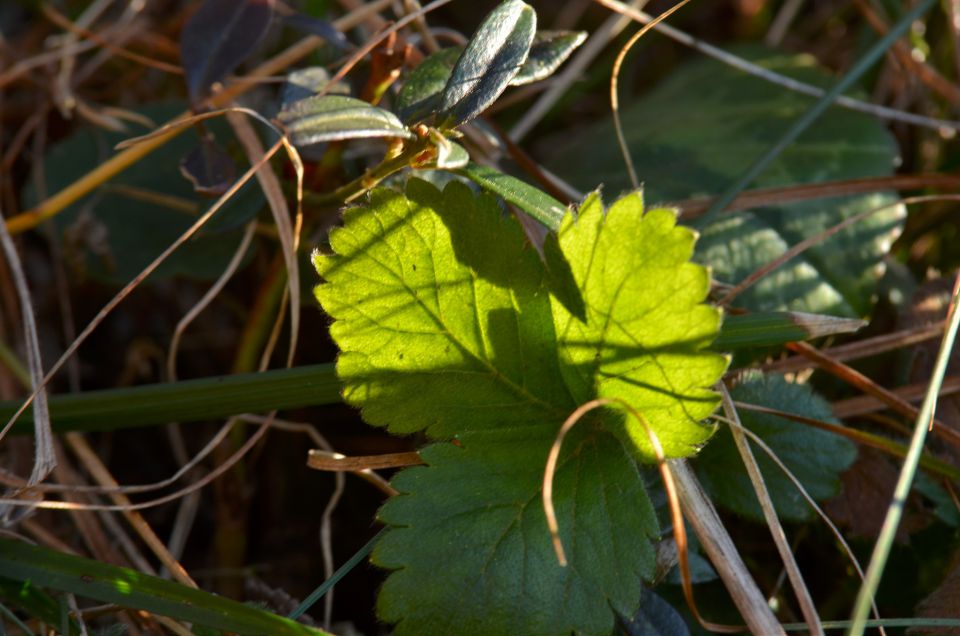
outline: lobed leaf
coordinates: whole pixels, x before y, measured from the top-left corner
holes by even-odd
[[[469,121],[489,107],[507,87],[516,75],[527,58],[536,28],[536,14],[533,8],[520,0],[505,0],[484,19],[460,56],[440,98],[438,117],[439,121],[452,120],[455,126]]]
[[[181,57],[191,102],[195,107],[206,94],[213,83],[220,81],[239,66],[256,48],[268,31],[274,8],[274,0],[205,0],[184,26],[181,35]]]
[[[304,146],[324,142],[360,138],[383,137],[413,138],[414,136],[392,112],[373,106],[363,100],[341,95],[324,95],[301,99],[290,104],[278,114],[278,119],[285,127],[291,142],[298,146]]]
[[[458,440],[424,448],[425,466],[401,472],[394,484],[403,494],[385,505],[380,517],[393,528],[375,548],[374,562],[394,570],[379,597],[379,613],[403,634],[523,634],[611,633],[616,615],[634,616],[644,579],[653,576],[652,539],[658,525],[634,461],[649,458],[648,444],[618,410],[595,410],[574,428],[563,446],[553,497],[570,566],[561,569],[553,553],[540,498],[545,459],[561,424],[577,405],[598,396],[623,397],[642,413],[672,456],[689,455],[711,432],[699,422],[718,402],[708,389],[724,371],[726,358],[704,350],[716,335],[720,312],[705,305],[707,272],[690,262],[694,232],[676,227],[673,214],[662,209],[644,213],[639,196],[617,202],[606,214],[596,193],[584,203],[577,218],[567,215],[552,246],[567,264],[570,279],[582,295],[579,316],[551,292],[555,276],[526,241],[517,220],[503,214],[490,195],[477,196],[457,181],[442,190],[412,178],[405,193],[375,189],[365,204],[345,211],[344,226],[330,233],[331,254],[313,256],[323,280],[316,297],[334,320],[330,332],[342,351],[337,365],[346,401],[361,408],[366,421],[402,434],[424,431],[431,440]]]

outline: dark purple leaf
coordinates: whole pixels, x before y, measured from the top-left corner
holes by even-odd
[[[208,92],[211,85],[221,80],[238,67],[256,48],[268,30],[273,13],[274,0],[205,0],[198,10],[187,22],[181,34],[181,59],[184,69],[191,103],[196,106]]]
[[[201,194],[212,196],[218,196],[227,191],[236,178],[236,165],[233,160],[219,144],[211,137],[204,136],[201,141],[180,163],[180,172],[193,184],[195,191]]]

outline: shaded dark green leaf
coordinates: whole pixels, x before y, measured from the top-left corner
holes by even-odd
[[[133,570],[103,563],[8,539],[0,539],[0,570],[6,578],[126,607],[145,610],[160,615],[240,634],[270,636],[319,636],[327,633],[242,603]]]
[[[282,17],[283,24],[305,34],[318,36],[339,51],[343,51],[352,47],[347,38],[331,22],[301,13],[293,13]]]
[[[266,34],[273,14],[274,0],[206,0],[185,24],[181,34],[181,58],[191,102],[196,106],[206,95],[211,85],[223,79],[249,57]]]
[[[414,136],[393,113],[352,97],[333,95],[326,95],[299,100],[280,112],[278,118],[284,125],[292,142],[296,145],[303,146],[324,142],[359,138],[390,137],[413,138]]]
[[[438,110],[441,95],[462,52],[461,46],[441,50],[430,55],[409,73],[396,99],[395,108],[402,120],[409,123],[427,118]]]
[[[621,620],[623,631],[628,636],[689,636],[690,632],[684,620],[674,608],[662,598],[650,590],[644,590],[641,600],[640,608],[632,618]]]
[[[181,160],[180,167],[181,174],[192,183],[196,192],[209,196],[218,196],[226,192],[236,179],[236,165],[232,158],[211,136],[205,135],[201,137],[200,143]]]
[[[510,82],[510,86],[519,86],[545,79],[554,73],[572,53],[577,48],[585,41],[588,33],[581,31],[574,32],[566,31],[538,31],[535,35],[527,58],[517,75]]]
[[[64,239],[64,254],[74,272],[110,284],[123,284],[130,280],[184,232],[212,203],[208,197],[198,195],[180,172],[179,163],[199,142],[196,131],[188,130],[155,150],[148,161],[137,162],[56,216],[54,222]],[[241,226],[258,213],[264,203],[262,194],[254,180],[246,186],[213,217],[196,236],[178,249],[147,279],[147,283],[174,276],[184,276],[197,280],[209,280],[218,277],[232,257],[242,237]],[[125,135],[87,127],[51,147],[42,162],[49,192],[59,191],[84,176],[91,166],[100,164],[110,156],[110,149],[125,139]],[[184,110],[184,103],[149,104],[135,111],[154,121],[171,120]],[[207,128],[220,139],[228,139],[228,129],[223,121],[211,120]],[[24,194],[24,207],[32,207],[39,199],[29,187]]]
[[[783,131],[810,106],[813,99],[784,89],[711,60],[698,60],[672,72],[669,78],[646,95],[627,104],[622,111],[624,130],[648,200],[668,201],[719,193],[782,136]],[[844,230],[789,261],[738,297],[736,305],[756,311],[790,310],[859,318],[870,312],[884,256],[899,231],[906,211],[898,204]],[[723,216],[703,231],[697,246],[697,259],[711,266],[716,280],[733,285],[795,244],[860,212],[897,201],[893,194],[875,193],[786,204]],[[897,162],[897,147],[882,123],[867,115],[833,107],[782,153],[756,181],[755,187],[771,187],[891,174]],[[556,140],[548,166],[577,187],[592,188],[603,182],[612,192],[631,187],[611,122],[607,121]],[[785,55],[751,47],[737,51],[765,67],[813,84],[825,85],[831,78],[808,56]]]
[[[851,441],[831,433],[773,415],[740,408],[739,413],[743,426],[758,435],[793,473],[815,500],[824,500],[836,495],[840,488],[840,474],[853,463],[857,454],[856,448]],[[728,428],[723,427],[693,462],[704,487],[718,505],[756,520],[763,521],[762,512],[738,451]],[[789,383],[780,375],[754,375],[732,389],[731,394],[735,400],[781,410],[832,423],[839,424],[827,402],[816,394],[809,386]],[[754,453],[777,511],[782,518],[796,522],[812,518],[813,511],[794,485],[764,451],[754,446]]]
[[[487,16],[460,56],[440,99],[438,119],[450,119],[457,126],[477,116],[493,103],[512,81],[527,58],[536,28],[536,13],[530,6],[520,0],[505,0]]]
[[[501,197],[508,202],[514,205],[549,229],[555,231],[559,229],[562,220],[567,211],[567,207],[549,195],[519,179],[503,173],[493,168],[471,163],[455,172],[473,181],[485,189]]]

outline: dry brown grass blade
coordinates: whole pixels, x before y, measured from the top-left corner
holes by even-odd
[[[41,202],[34,208],[8,220],[7,227],[12,235],[31,229],[44,220],[53,216],[140,160],[173,138],[175,132],[169,132],[123,150],[59,192]],[[247,75],[214,95],[209,100],[213,108],[225,105],[259,84],[260,79],[272,76],[305,57],[323,43],[323,39],[317,36],[309,36],[257,67]],[[376,0],[364,4],[355,11],[333,22],[337,29],[346,30],[365,20],[368,16],[382,10],[391,4],[391,0]],[[0,88],[3,88],[6,73],[0,76]],[[173,122],[187,117],[189,113],[184,113]],[[58,53],[50,58],[57,59]]]
[[[196,588],[196,584],[179,562],[170,554],[166,547],[139,512],[131,510],[123,510],[124,516],[145,543],[176,580],[185,585]],[[116,489],[119,485],[82,435],[78,433],[66,433],[66,440],[72,450],[82,462],[95,480],[102,486]],[[122,506],[129,506],[131,502],[126,496],[120,493],[115,493],[110,496],[116,504]]]
[[[890,51],[896,58],[900,65],[906,69],[909,75],[917,78],[931,90],[948,100],[955,106],[960,105],[960,88],[952,81],[946,78],[930,65],[914,57],[910,46],[904,38],[893,43]],[[864,0],[853,0],[854,5],[864,18],[881,37],[889,31],[889,27],[882,17]]]
[[[858,371],[838,361],[831,358],[808,344],[800,342],[786,344],[787,348],[813,361],[822,369],[875,398],[896,412],[912,420],[916,420],[919,410],[890,390],[880,386]],[[934,433],[953,445],[960,447],[960,433],[934,420],[939,425],[934,429]]]
[[[0,227],[0,250],[4,255],[18,298],[31,386],[35,395],[34,438],[34,461],[30,476],[27,481],[27,486],[33,486],[44,480],[57,464],[44,380],[39,338],[29,285],[18,252],[11,236],[5,227]]]
[[[288,296],[290,303],[290,342],[287,359],[287,367],[292,366],[298,338],[301,312],[299,263],[297,257],[302,221],[303,164],[296,150],[284,139],[284,144],[291,162],[294,166],[297,179],[297,205],[295,219],[291,221],[289,208],[279,180],[269,162],[264,162],[256,174],[259,183],[268,202],[281,244],[288,280]],[[254,164],[261,163],[260,159],[266,155],[259,138],[249,122],[238,114],[229,113],[227,117],[247,155],[249,161]]]
[[[346,456],[339,453],[322,450],[311,450],[308,455],[307,466],[317,470],[335,472],[353,472],[367,470],[375,470],[406,467],[425,464],[419,453],[414,451],[361,456]]]
[[[727,212],[807,200],[878,192],[886,190],[911,190],[925,188],[960,188],[960,175],[935,174],[898,175],[835,181],[823,183],[748,190],[741,193],[725,208]],[[667,203],[666,206],[678,208],[685,220],[695,219],[707,211],[714,202],[714,198],[697,198]]]
[[[164,62],[129,51],[112,43],[107,39],[92,31],[75,24],[45,1],[41,6],[42,13],[52,22],[61,28],[90,40],[119,57],[125,58],[143,65],[172,74],[183,75],[182,67]]]
[[[829,348],[821,350],[824,354],[838,361],[852,361],[920,343],[941,336],[945,325],[945,320],[932,324],[919,326]],[[758,368],[765,373],[788,373],[795,372],[809,368],[814,365],[809,359],[801,356],[791,356],[791,357],[762,364]]]
[[[634,45],[647,33],[668,17],[687,4],[690,0],[681,0],[638,30],[620,50],[615,60],[611,74],[609,96],[617,140],[634,190],[640,189],[640,184],[622,126],[620,115],[618,88],[620,70],[627,54]]]
[[[785,636],[786,633],[774,615],[739,554],[711,501],[702,488],[694,473],[685,460],[672,460],[670,464],[681,504],[686,513],[685,518],[694,530],[706,553],[745,621],[750,632],[767,636]]]
[[[866,210],[847,218],[831,227],[792,246],[778,257],[750,274],[726,292],[724,296],[718,301],[719,305],[724,306],[730,303],[740,294],[767,275],[798,255],[843,230],[854,225],[879,212],[900,205],[905,206],[920,203],[945,200],[960,201],[960,195],[943,194],[911,197]]]
[[[864,580],[864,572],[856,556],[837,526],[809,494],[799,480],[768,445],[756,434],[737,422],[731,421],[725,421],[730,426],[736,428],[749,438],[770,458],[791,482],[807,503],[827,526],[831,533],[842,548],[845,554],[861,580]],[[874,602],[872,609],[875,619],[880,620],[879,610]],[[877,631],[881,636],[885,636],[885,630],[880,626]],[[734,401],[733,405],[737,408],[745,408],[741,403]],[[831,427],[826,430],[833,430]]]
[[[838,401],[833,404],[833,409],[836,416],[842,418],[871,414],[887,409],[890,405],[875,396],[859,396]],[[891,391],[897,398],[907,402],[917,402],[922,400],[928,387],[928,383],[915,383],[896,388]],[[960,392],[960,376],[952,376],[945,378],[939,396],[954,395]]]
[[[118,292],[98,313],[70,345],[44,377],[42,382],[23,403],[14,414],[0,432],[0,441],[4,437],[16,421],[33,402],[46,385],[89,336],[103,321],[115,307],[177,249],[190,238],[231,198],[249,181],[261,166],[255,163],[202,216],[175,241],[169,246],[138,275]],[[263,161],[267,161],[282,148],[282,142],[276,142],[264,156]]]
[[[823,627],[809,591],[797,564],[791,547],[778,517],[762,474],[743,431],[738,412],[724,383],[718,383],[717,390],[720,394],[724,412],[728,420],[736,424],[730,428],[732,436],[756,495],[769,530],[773,539],[803,615],[811,634],[824,635]]]

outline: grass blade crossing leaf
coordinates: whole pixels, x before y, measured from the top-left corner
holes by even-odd
[[[847,469],[856,458],[857,450],[851,441],[828,432],[793,422],[777,416],[744,409],[740,414],[743,426],[760,436],[800,481],[815,500],[823,500],[836,495],[840,488],[840,473]],[[694,465],[704,487],[718,505],[756,520],[763,520],[763,515],[730,432],[725,427],[695,460]],[[763,376],[753,375],[734,388],[730,394],[737,400],[790,412],[840,425],[839,421],[833,417],[830,405],[807,386],[789,383],[780,375]],[[779,516],[790,521],[810,520],[813,511],[793,484],[765,453],[757,453],[757,460]]]
[[[345,210],[344,226],[331,233],[332,255],[314,255],[315,264],[324,281],[316,295],[334,321],[330,332],[342,351],[337,367],[348,403],[360,406],[367,422],[404,434],[422,431],[439,442],[421,451],[427,465],[403,471],[393,483],[404,495],[387,502],[380,517],[392,527],[374,551],[374,562],[397,571],[389,577],[378,602],[383,619],[398,623],[396,634],[564,633],[605,634],[613,631],[615,615],[634,616],[645,579],[652,575],[656,519],[634,461],[650,453],[617,411],[593,411],[567,438],[554,482],[554,503],[571,567],[558,566],[539,499],[546,458],[560,425],[578,404],[598,396],[622,393],[647,419],[671,455],[689,455],[712,431],[700,423],[718,401],[708,389],[722,374],[727,359],[704,349],[716,335],[720,312],[702,304],[707,292],[706,270],[690,262],[694,232],[676,227],[674,214],[665,210],[643,211],[639,196],[620,201],[605,214],[598,194],[588,198],[577,219],[567,215],[554,245],[566,259],[585,306],[578,317],[550,292],[551,275],[516,223],[487,195],[475,196],[462,183],[452,182],[442,191],[412,178],[405,193],[376,189],[365,205]]]
[[[191,102],[196,106],[206,94],[212,84],[221,80],[234,70],[252,53],[268,31],[273,13],[274,0],[206,0],[184,26],[181,36],[181,55]]]

